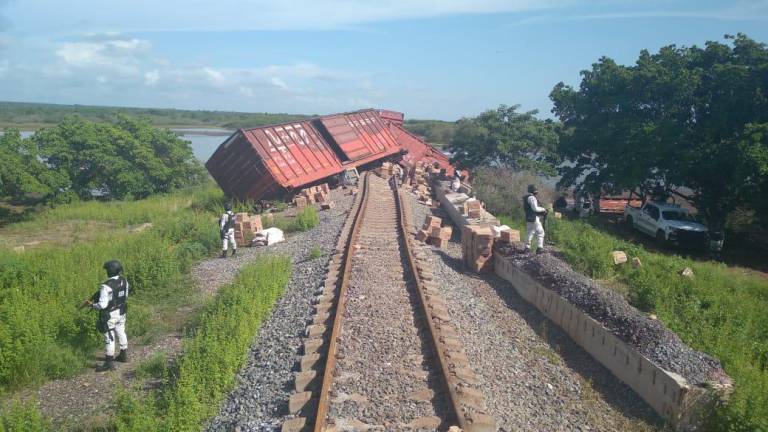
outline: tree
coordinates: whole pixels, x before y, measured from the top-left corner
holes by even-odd
[[[18,130],[8,128],[0,137],[0,182],[0,198],[7,199],[18,202],[33,199],[44,199],[52,195],[61,188],[66,186],[66,179],[49,170],[47,166],[41,161],[34,145],[28,140],[22,139]]]
[[[115,123],[94,123],[78,117],[71,117],[55,127],[39,130],[31,138],[42,161],[59,176],[68,179],[68,188],[59,192],[73,191],[82,199],[91,199],[94,195],[120,199],[128,197],[142,198],[152,194],[165,192],[201,181],[204,177],[202,166],[194,157],[189,142],[183,140],[167,129],[154,128],[146,121],[119,116]]]
[[[666,46],[655,55],[643,50],[634,66],[621,66],[605,56],[583,73],[578,90],[559,82],[550,95],[554,103],[553,111],[564,124],[558,151],[571,163],[562,168],[561,186],[579,184],[594,192],[606,189],[648,189],[657,184],[675,190],[684,187],[692,191],[690,198],[710,223],[717,227],[722,226],[729,212],[754,196],[766,182],[766,163],[752,156],[766,154],[764,128],[768,120],[768,48],[740,34],[726,37],[732,44],[708,42],[704,48]]]
[[[461,168],[474,168],[484,166],[494,166],[510,168],[516,170],[529,170],[541,173],[554,173],[552,162],[556,159],[555,152],[558,140],[557,124],[549,120],[536,119],[537,110],[521,113],[516,112],[520,105],[507,106],[501,105],[497,109],[483,112],[478,117],[460,119],[447,149],[454,154],[450,160]]]

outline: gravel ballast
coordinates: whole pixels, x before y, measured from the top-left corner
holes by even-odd
[[[473,369],[479,376],[490,414],[497,420],[501,431],[524,431],[654,430],[661,421],[647,404],[578,346],[563,332],[518,295],[508,282],[491,274],[479,276],[468,271],[462,263],[459,229],[454,229],[454,237],[445,249],[424,246],[433,268],[435,278]],[[414,226],[421,227],[427,215],[434,214],[450,224],[446,215],[439,209],[432,209],[416,201],[415,196],[409,194]]]
[[[512,263],[527,274],[558,294],[602,324],[619,338],[633,346],[643,355],[657,365],[683,376],[692,384],[701,385],[708,381],[721,382],[726,376],[718,360],[701,352],[696,351],[689,347],[675,334],[658,321],[649,318],[627,303],[626,299],[618,293],[602,287],[591,279],[572,270],[570,266],[558,257],[550,254],[537,255],[528,254],[511,256]]]
[[[345,190],[337,189],[330,192],[330,199],[336,203],[336,208],[319,212],[320,222],[313,230],[289,236],[283,243],[267,247],[255,248],[243,248],[235,259],[219,260],[223,272],[206,272],[209,278],[208,283],[225,283],[234,279],[239,261],[252,260],[260,253],[291,255],[293,266],[292,276],[283,296],[277,301],[269,318],[263,322],[258,335],[247,356],[247,365],[237,374],[235,387],[222,405],[219,413],[206,427],[206,431],[279,431],[284,416],[288,414],[288,400],[293,391],[293,373],[307,324],[313,312],[311,303],[316,291],[323,283],[327,264],[354,197],[346,194]],[[320,258],[310,259],[310,252],[316,246],[324,252]]]

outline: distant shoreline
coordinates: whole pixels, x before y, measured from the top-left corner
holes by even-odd
[[[188,134],[214,136],[228,136],[235,132],[236,129],[228,129],[215,126],[197,125],[154,125],[155,127],[167,129],[184,134]],[[33,124],[14,124],[0,123],[0,132],[9,129],[16,129],[20,131],[27,131],[34,132],[40,129],[48,127],[55,127],[57,124],[41,124],[37,123]]]

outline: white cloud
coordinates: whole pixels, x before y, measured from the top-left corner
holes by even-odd
[[[205,76],[210,83],[216,86],[222,86],[226,84],[227,80],[222,72],[218,70],[214,69],[210,67],[205,67],[201,70]]]
[[[287,89],[288,85],[281,79],[277,77],[273,77],[270,81],[273,85],[279,88],[283,89]]]
[[[118,75],[124,77],[138,77],[143,75],[142,69],[148,61],[152,61],[150,55],[151,45],[149,41],[133,38],[111,38],[99,41],[82,41],[62,42],[55,51],[55,55],[60,62],[56,66],[58,73],[68,74],[91,70],[106,75]]]
[[[49,102],[141,106],[168,106],[199,109],[229,109],[316,113],[356,109],[367,105],[381,93],[372,82],[371,76],[352,71],[327,68],[311,62],[299,61],[283,64],[267,64],[248,67],[224,67],[208,62],[193,64],[180,63],[159,55],[148,41],[112,32],[108,34],[87,34],[72,40],[41,44],[34,58],[24,59],[18,57],[12,62],[0,59],[0,93],[10,100],[44,100]]]
[[[158,70],[152,70],[144,73],[144,81],[145,85],[150,86],[154,85],[158,82],[160,78],[160,74]]]

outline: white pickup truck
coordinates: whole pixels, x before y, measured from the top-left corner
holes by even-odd
[[[664,244],[668,243],[678,246],[694,248],[706,248],[709,240],[709,229],[693,217],[688,210],[677,205],[657,202],[646,202],[640,209],[627,205],[624,212],[624,219],[627,225],[656,239],[660,243]]]

